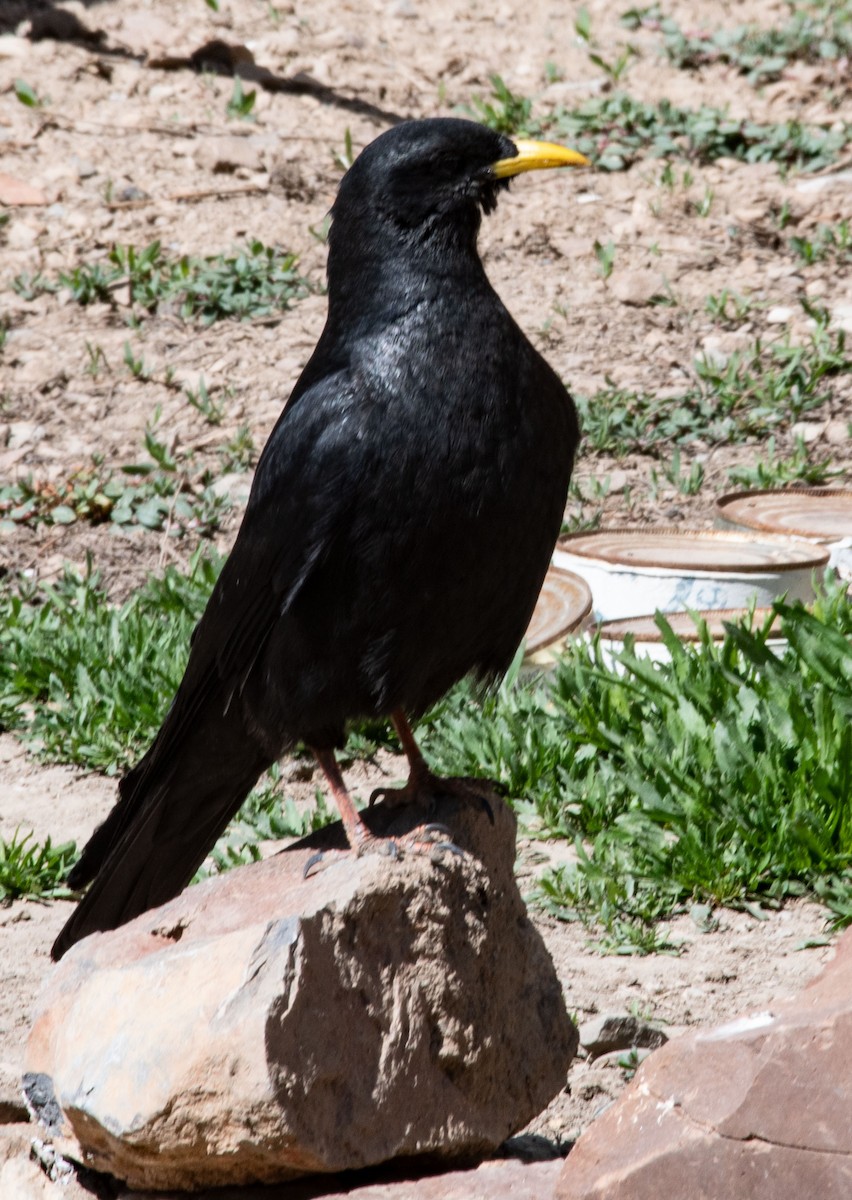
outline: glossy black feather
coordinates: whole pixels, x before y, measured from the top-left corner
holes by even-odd
[[[329,314],[324,332],[263,451],[242,528],[193,639],[187,671],[163,725],[147,754],[122,782],[120,802],[89,842],[70,879],[75,887],[94,882],[54,945],[54,958],[90,931],[114,927],[174,895],[187,883],[264,768],[300,739],[321,749],[341,744],[347,720],[402,710],[420,714],[466,673],[492,676],[506,669],[528,624],[561,522],[578,432],[574,408],[561,382],[511,318],[485,276],[475,245],[482,211],[493,207],[500,187],[488,166],[515,151],[509,140],[470,122],[445,120],[398,125],[367,148],[343,180],[333,211],[329,259]]]

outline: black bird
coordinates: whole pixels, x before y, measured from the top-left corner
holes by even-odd
[[[334,752],[352,718],[391,716],[410,764],[409,793],[426,790],[432,778],[408,725],[465,674],[491,678],[506,671],[530,619],[561,523],[579,432],[574,406],[561,381],[520,330],[489,283],[475,245],[482,214],[491,212],[510,177],[527,170],[586,163],[581,154],[548,143],[519,141],[465,120],[437,119],[401,123],[369,144],[343,179],[332,212],[328,265],[328,318],[320,339],[262,453],[242,527],[192,639],[189,666],[150,750],[120,783],[120,800],[89,841],[67,880],[73,889],[92,884],[52,947],[54,959],[92,931],[111,929],[173,897],[187,884],[262,772],[299,740],[310,746],[325,773],[356,853],[375,843],[345,789]]]

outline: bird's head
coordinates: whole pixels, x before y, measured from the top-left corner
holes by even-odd
[[[449,117],[405,122],[384,133],[365,148],[343,179],[332,212],[331,249],[354,236],[369,238],[371,231],[394,242],[400,237],[407,241],[431,240],[431,235],[453,227],[475,236],[482,212],[490,212],[496,205],[498,194],[515,174],[531,170],[570,165],[587,165],[587,160],[578,152],[550,143],[513,139],[471,121]]]

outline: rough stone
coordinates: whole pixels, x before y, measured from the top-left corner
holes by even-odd
[[[667,292],[666,281],[659,272],[648,269],[638,269],[615,274],[610,283],[610,289],[615,298],[624,304],[636,306],[646,306],[659,296],[665,296]]]
[[[47,198],[41,190],[25,181],[4,173],[0,173],[0,205],[15,206],[45,206],[48,202]]]
[[[10,1123],[28,1120],[28,1113],[24,1103],[21,1082],[18,1072],[8,1063],[0,1061],[0,1124]]]
[[[852,936],[852,930],[839,941],[835,958],[811,984],[796,996],[762,1011],[672,1041],[648,1058],[623,1096],[584,1133],[569,1156],[557,1187],[557,1200],[658,1200],[661,1196],[703,1200],[794,1200],[818,1196],[822,1200],[847,1200],[852,1193]]]
[[[262,153],[252,138],[236,136],[205,138],[199,145],[194,155],[195,161],[198,166],[216,173],[228,173],[243,168],[251,171],[260,169],[263,164]]]
[[[428,817],[445,823],[462,852],[404,853],[397,861],[377,852],[356,857],[329,849],[320,870],[302,877],[314,849],[344,845],[339,823],[273,858],[204,882],[116,931],[87,938],[68,953],[47,983],[27,1052],[27,1070],[51,1081],[66,1124],[56,1149],[139,1188],[184,1188],[288,1179],[306,1173],[355,1169],[410,1155],[444,1161],[488,1154],[531,1120],[563,1085],[577,1042],[552,963],[522,904],[513,876],[515,825],[511,812],[496,796],[484,805],[445,797]],[[365,814],[373,829],[401,834],[423,819],[422,810],[376,806]]]
[[[613,1052],[636,1048],[656,1049],[667,1041],[665,1033],[632,1015],[626,1014],[604,1014],[580,1025],[579,1034],[580,1044],[590,1057],[597,1057]]]

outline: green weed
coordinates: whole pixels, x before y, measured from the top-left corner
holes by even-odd
[[[651,393],[637,393],[610,384],[590,397],[575,395],[586,449],[620,456],[633,452],[655,453],[662,444],[686,444],[697,438],[711,443],[736,442],[785,428],[825,402],[829,395],[828,380],[845,376],[852,370],[852,359],[847,355],[844,331],[829,331],[829,314],[809,305],[805,306],[816,322],[804,346],[792,343],[788,334],[770,343],[758,337],[748,348],[730,355],[722,364],[706,358],[695,363],[696,381],[678,397],[662,399]]]
[[[532,102],[529,98],[519,96],[512,92],[501,76],[494,74],[489,77],[492,88],[491,96],[484,100],[478,97],[473,97],[471,112],[482,123],[498,132],[510,135],[528,134],[535,131],[532,120]]]
[[[257,97],[256,90],[245,91],[240,76],[236,75],[234,79],[232,94],[226,105],[226,116],[232,120],[254,120],[253,111]]]
[[[63,482],[57,483],[27,477],[12,484],[0,485],[0,520],[13,524],[40,524],[69,525],[79,521],[98,524],[108,521],[118,525],[137,525],[157,531],[167,528],[171,537],[180,537],[190,533],[199,536],[209,536],[219,528],[222,512],[229,502],[212,489],[213,477],[203,477],[199,483],[189,469],[190,461],[179,465],[155,432],[157,414],[145,429],[145,447],[151,459],[105,471],[102,458],[95,457],[91,466],[74,468]]]
[[[59,283],[67,288],[78,303],[109,302],[119,287],[127,286],[132,304],[148,314],[168,308],[185,320],[198,319],[205,325],[227,318],[249,319],[266,316],[283,309],[306,294],[306,282],[296,271],[296,256],[285,254],[254,239],[233,255],[168,258],[157,240],[140,251],[132,246],[114,246],[105,262],[81,264],[59,277]],[[37,281],[24,281],[18,287],[35,288]]]
[[[775,604],[787,647],[771,646],[769,623],[732,623],[721,646],[704,634],[698,645],[682,645],[659,618],[672,661],[657,665],[637,656],[629,643],[615,668],[598,647],[572,646],[550,679],[523,679],[515,666],[500,689],[485,693],[461,683],[424,719],[419,734],[434,767],[447,773],[485,775],[501,782],[542,835],[575,839],[578,861],[543,880],[539,899],[559,915],[602,929],[609,948],[635,953],[668,948],[656,922],[694,901],[704,904],[775,904],[806,891],[820,897],[841,924],[852,919],[852,608],[843,589],[831,583],[810,612],[800,605]],[[95,576],[69,574],[58,585],[33,590],[9,580],[0,582],[0,724],[16,730],[40,756],[113,772],[134,760],[154,735],[182,673],[190,635],[215,579],[218,563],[200,559],[187,577],[170,568],[120,607],[108,604]],[[257,840],[303,832],[328,816],[326,809],[305,817],[280,802],[275,778],[262,784],[220,847],[218,868],[256,856]],[[385,726],[356,728],[351,745],[360,751],[389,737]]]
[[[793,451],[784,457],[775,453],[775,439],[770,437],[764,455],[749,465],[731,468],[728,472],[728,478],[731,483],[748,488],[773,488],[793,483],[815,486],[823,485],[845,474],[843,467],[833,467],[830,454],[816,460],[811,458],[809,449],[802,437],[796,437]]]
[[[112,774],[130,764],[150,742],[179,683],[186,660],[190,634],[202,612],[220,565],[216,560],[197,558],[189,576],[169,568],[161,579],[153,579],[122,606],[110,606],[92,568],[82,575],[69,571],[59,583],[32,590],[14,581],[0,581],[0,727],[17,730],[34,751],[48,760],[75,763]]]
[[[670,61],[680,68],[695,69],[708,64],[722,63],[733,67],[756,86],[777,80],[792,62],[836,62],[852,55],[852,10],[847,0],[829,0],[829,3],[789,3],[790,19],[766,29],[742,25],[709,33],[685,34],[672,19],[661,19],[658,26],[664,35],[666,53]]]
[[[696,899],[714,904],[776,903],[805,892],[821,895],[841,924],[852,914],[852,606],[842,587],[831,585],[811,611],[779,601],[775,607],[787,645],[781,650],[769,646],[770,621],[730,624],[723,644],[714,644],[705,630],[698,645],[680,643],[661,616],[657,618],[673,660],[657,664],[636,655],[629,643],[614,668],[599,649],[581,643],[569,649],[551,680],[522,684],[511,680],[482,701],[464,684],[429,717],[420,735],[436,769],[459,774],[479,774],[498,779],[513,797],[526,797],[543,836],[576,838],[577,862],[546,877],[541,896],[556,914],[603,926],[610,948],[622,950],[659,948],[654,922]]]
[[[794,236],[789,240],[790,249],[807,265],[827,260],[831,260],[841,264],[852,263],[852,222],[844,218],[835,227],[821,222],[812,235],[805,237]]]
[[[710,294],[705,300],[705,310],[714,320],[718,324],[725,328],[734,328],[748,319],[753,307],[752,301],[738,293],[724,288],[719,294]]]
[[[832,163],[852,139],[852,123],[829,127],[804,125],[796,120],[767,125],[733,118],[718,109],[706,106],[696,110],[680,108],[663,99],[655,104],[643,103],[623,93],[592,99],[575,109],[556,108],[537,122],[527,121],[527,132],[543,132],[565,141],[588,156],[599,169],[623,170],[641,157],[686,159],[703,164],[724,157],[746,162],[775,162],[779,167],[811,171]]]
[[[40,98],[32,87],[24,80],[19,78],[14,81],[14,92],[18,101],[27,107],[34,108],[39,108],[43,107],[44,101]]]
[[[52,899],[69,896],[70,892],[64,885],[63,881],[76,854],[76,847],[74,841],[54,846],[49,836],[43,844],[35,843],[32,832],[21,836],[18,829],[10,841],[0,838],[0,902],[21,898],[32,899]]]

